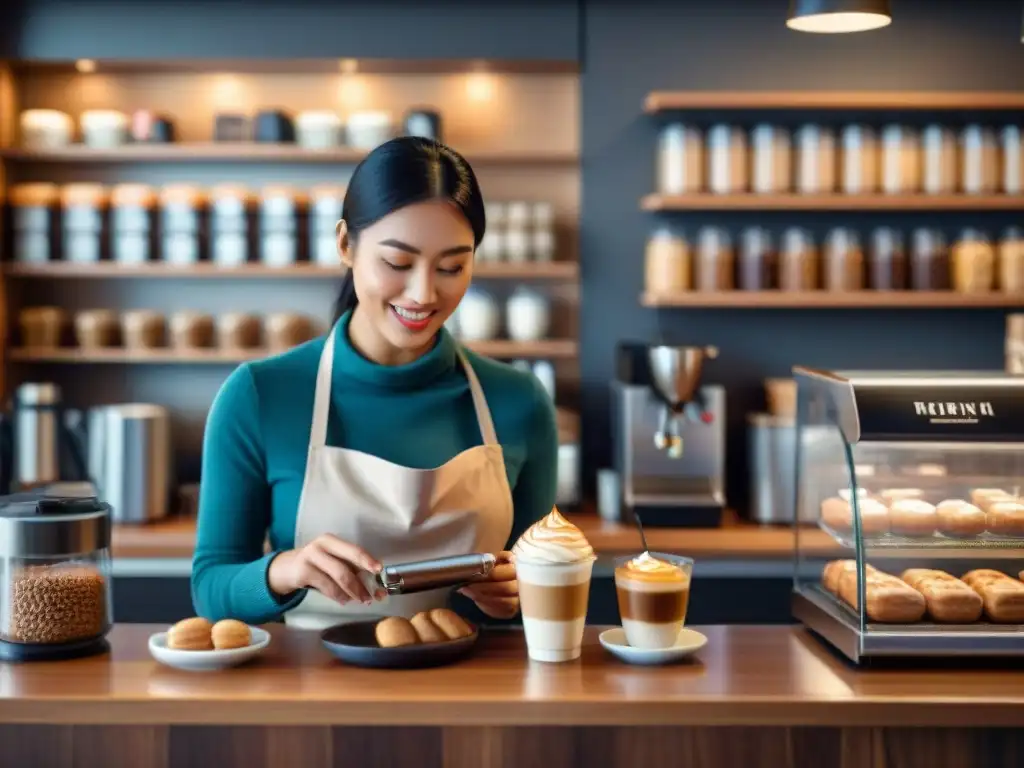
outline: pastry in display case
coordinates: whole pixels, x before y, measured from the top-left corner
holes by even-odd
[[[813,632],[856,663],[882,657],[1024,656],[1024,378],[995,373],[840,373],[795,367],[797,386],[796,492],[794,521],[812,520],[835,541],[834,553],[824,559],[819,547],[807,552],[808,533],[795,525],[794,616]]]

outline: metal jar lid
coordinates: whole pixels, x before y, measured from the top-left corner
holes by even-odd
[[[69,558],[92,554],[109,548],[111,539],[110,506],[94,497],[63,497],[28,493],[0,497],[0,558]]]

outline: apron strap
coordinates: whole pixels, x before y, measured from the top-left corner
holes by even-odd
[[[457,355],[463,367],[467,377],[481,435],[485,445],[497,445],[498,441],[490,410],[478,379],[473,369],[461,347],[457,347]]]
[[[312,422],[310,436],[310,448],[326,446],[327,425],[329,413],[335,342],[335,338],[340,327],[336,323],[331,329],[327,338],[320,358],[316,380]]]
[[[337,323],[331,329],[328,335],[320,358],[316,380],[310,439],[310,447],[322,447],[326,445],[327,428],[329,413],[335,342],[338,329]],[[498,441],[490,410],[477,376],[461,348],[457,348],[456,352],[459,360],[466,374],[482,438],[485,445],[497,445]]]

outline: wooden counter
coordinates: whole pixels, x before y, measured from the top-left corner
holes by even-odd
[[[483,635],[475,656],[446,669],[380,672],[344,666],[321,649],[316,634],[272,627],[274,639],[266,655],[249,666],[215,673],[186,673],[157,665],[147,654],[146,639],[158,627],[121,624],[111,634],[112,653],[89,659],[0,667],[0,767],[185,766],[330,766],[443,768],[655,765],[841,768],[869,766],[1018,766],[1024,743],[1024,671],[855,671],[801,630],[784,627],[705,627],[709,642],[694,662],[672,667],[645,668],[622,665],[597,645],[598,629],[589,627],[582,659],[553,666],[528,662],[521,633],[506,630]]]
[[[722,527],[715,529],[649,528],[646,533],[651,548],[658,551],[687,554],[696,558],[791,558],[794,546],[792,529],[788,526],[762,526],[748,523],[729,511]],[[168,521],[137,526],[115,526],[113,537],[113,557],[118,558],[191,558],[195,543],[195,521],[191,519],[173,519]],[[583,512],[570,515],[571,520],[579,526],[599,553],[611,555],[636,552],[639,548],[637,530],[632,526],[604,521],[595,514]],[[801,534],[807,538],[801,543],[810,552],[826,555],[839,552],[839,548],[826,534],[815,528],[806,528]]]

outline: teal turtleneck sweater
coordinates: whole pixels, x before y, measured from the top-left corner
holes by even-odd
[[[298,504],[304,477],[318,363],[325,341],[323,336],[280,355],[241,365],[225,380],[210,409],[204,438],[197,538],[192,575],[192,594],[196,613],[211,620],[229,617],[255,624],[276,620],[302,600],[303,593],[281,597],[269,590],[266,571],[276,553],[293,548]],[[431,351],[411,364],[385,367],[366,360],[348,341],[348,315],[337,325],[327,444],[361,451],[404,466],[422,469],[436,467],[482,441],[467,380],[456,354],[457,342],[443,329]],[[503,451],[515,508],[512,541],[528,526],[548,513],[556,500],[557,432],[554,405],[534,376],[467,351],[467,356],[482,385]],[[264,542],[269,538],[271,552],[265,555]]]

